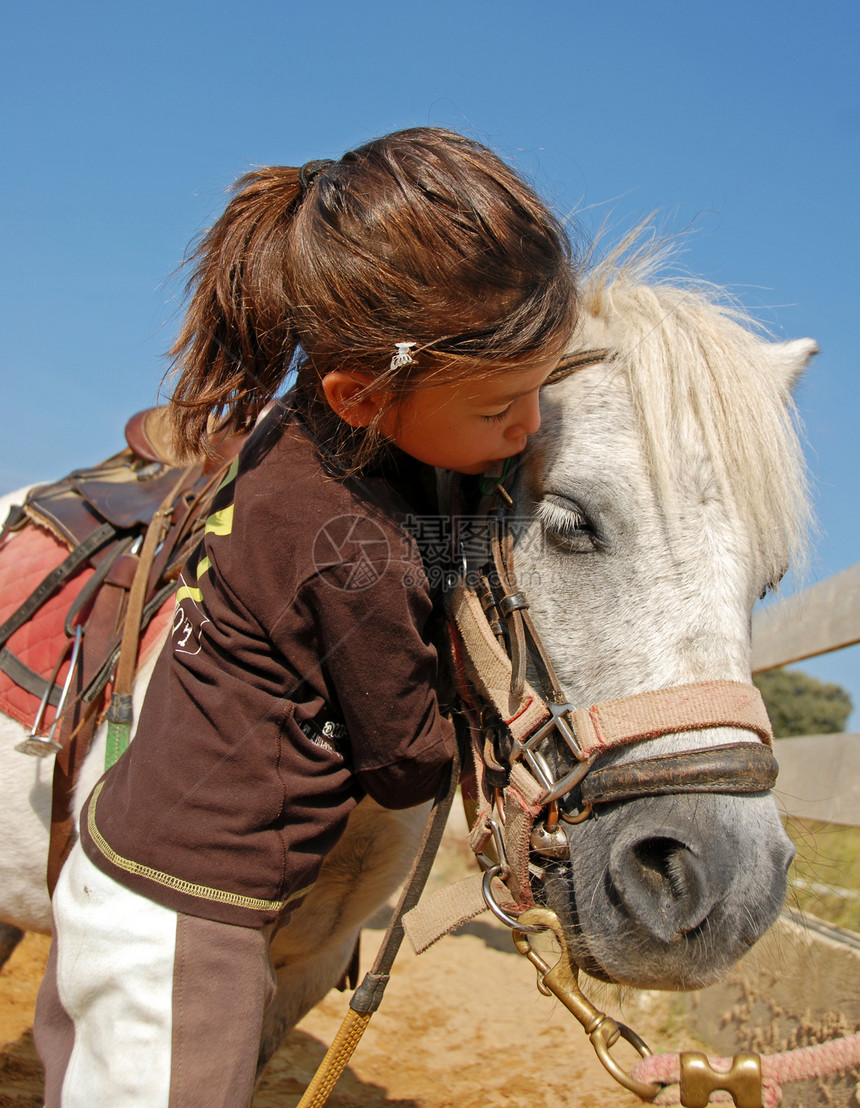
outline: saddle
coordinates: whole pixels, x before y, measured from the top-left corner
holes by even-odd
[[[60,481],[32,489],[23,504],[12,509],[0,537],[0,580],[14,577],[22,555],[30,553],[31,585],[34,565],[41,567],[38,583],[9,611],[8,590],[0,632],[0,676],[17,691],[3,698],[3,708],[20,720],[28,709],[33,722],[30,737],[18,747],[25,753],[41,755],[56,753],[48,882],[51,891],[73,841],[72,796],[77,776],[99,723],[118,714],[129,731],[131,688],[136,667],[165,629],[180,569],[202,535],[209,503],[225,469],[241,447],[242,436],[221,437],[215,455],[203,462],[183,466],[172,451],[166,408],[155,408],[134,415],[126,427],[127,448],[93,468],[76,470]]]

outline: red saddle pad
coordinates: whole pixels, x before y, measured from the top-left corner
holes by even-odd
[[[0,625],[25,602],[42,580],[69,555],[69,548],[40,526],[31,525],[9,536],[0,548]],[[64,631],[66,614],[93,572],[92,567],[85,565],[72,575],[6,643],[6,648],[21,662],[45,680],[49,678],[68,641]],[[0,711],[30,728],[38,712],[39,698],[16,684],[6,673],[0,670]],[[143,663],[160,643],[172,616],[174,602],[171,596],[156,613],[143,635],[139,653],[139,664]],[[42,731],[48,728],[54,719],[54,708],[48,705],[43,722]],[[68,669],[68,659],[61,668],[57,678],[60,689]]]

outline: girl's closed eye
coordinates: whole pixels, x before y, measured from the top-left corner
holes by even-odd
[[[513,405],[509,404],[504,409],[497,413],[486,415],[482,415],[482,420],[489,422],[501,422],[510,412]]]

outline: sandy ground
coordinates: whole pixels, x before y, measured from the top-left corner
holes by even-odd
[[[379,1011],[374,1015],[353,1059],[328,1103],[333,1108],[397,1105],[402,1108],[530,1108],[545,1104],[560,1108],[632,1108],[642,1102],[617,1086],[602,1068],[573,1018],[554,1000],[538,994],[533,967],[513,949],[508,930],[485,915],[417,958],[405,945]],[[35,998],[47,954],[48,938],[28,934],[0,975],[0,1099],[0,1108],[37,1108],[41,1103],[41,1070],[33,1046],[31,1030]],[[292,1034],[270,1064],[254,1100],[254,1108],[294,1108],[343,1018],[349,994],[332,993]],[[659,993],[633,994],[622,1013],[608,1007],[651,1041],[654,1049],[665,1049],[665,1027],[670,1002]],[[459,871],[463,862],[459,847],[449,841],[441,854],[433,880],[437,884]],[[372,927],[363,933],[363,969],[370,964],[383,930]]]

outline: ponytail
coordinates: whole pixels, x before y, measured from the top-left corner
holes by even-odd
[[[339,161],[260,169],[241,178],[224,213],[192,253],[191,299],[183,327],[171,351],[177,378],[171,405],[179,454],[211,450],[210,434],[217,430],[246,431],[277,392],[293,363],[297,370],[296,399],[305,414],[331,442],[351,430],[331,413],[321,383],[331,369],[348,369],[388,402],[406,397],[413,389],[478,374],[491,375],[562,352],[572,330],[578,302],[567,233],[527,184],[486,147],[454,133],[434,128],[417,128],[382,137],[344,155]],[[382,440],[374,428],[360,439],[368,457]],[[401,364],[394,356],[402,343],[411,343],[414,355]]]
[[[265,405],[276,393],[290,365],[298,343],[285,280],[285,260],[292,222],[301,194],[298,168],[273,167],[251,172],[237,182],[233,196],[221,218],[205,234],[189,259],[195,266],[187,287],[191,298],[182,329],[170,351],[178,375],[171,400],[176,446],[181,456],[210,450],[210,432],[215,429],[242,432],[250,428]]]

